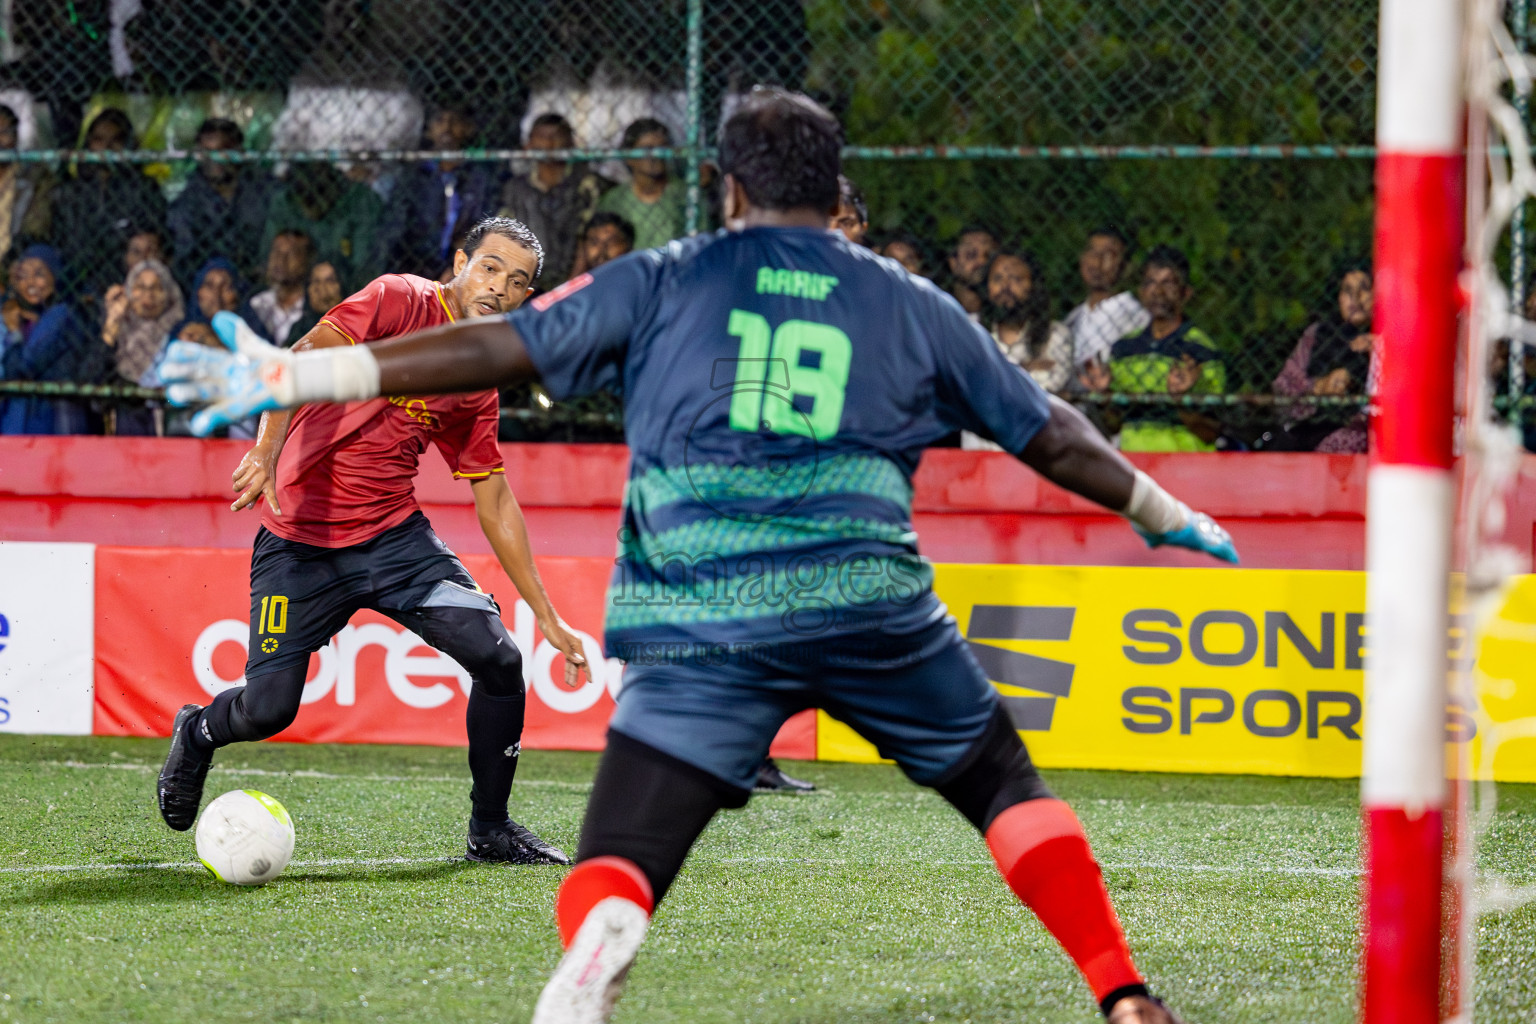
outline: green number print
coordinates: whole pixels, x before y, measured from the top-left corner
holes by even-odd
[[[774,331],[762,315],[737,309],[731,312],[727,332],[740,339],[736,379],[728,417],[732,429],[755,432],[762,428],[783,434],[798,434],[824,441],[835,436],[839,428],[852,358],[851,341],[843,331],[831,325],[803,320],[787,320]],[[772,371],[782,366],[787,374],[787,391],[776,377]],[[802,412],[795,409],[795,398],[809,400],[809,411]],[[817,365],[802,365],[802,358],[810,353]]]

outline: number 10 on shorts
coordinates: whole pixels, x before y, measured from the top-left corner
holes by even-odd
[[[261,601],[258,634],[285,634],[288,609],[288,597],[279,595],[263,597]]]

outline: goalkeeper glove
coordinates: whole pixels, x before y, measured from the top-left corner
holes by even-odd
[[[1180,507],[1185,515],[1185,525],[1179,529],[1160,533],[1153,533],[1134,523],[1132,527],[1146,542],[1150,548],[1165,546],[1177,547],[1205,553],[1223,561],[1239,564],[1239,557],[1229,533],[1206,513],[1193,511],[1181,502]]]
[[[289,404],[292,397],[284,393],[292,378],[293,355],[262,340],[242,319],[230,312],[219,312],[212,320],[213,329],[229,351],[221,351],[191,342],[175,341],[169,346],[159,374],[167,386],[167,400],[177,406],[212,403],[193,417],[191,427],[196,436],[206,436],[216,429]]]

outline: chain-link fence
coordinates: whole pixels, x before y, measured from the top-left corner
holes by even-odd
[[[152,385],[155,344],[169,334],[201,338],[211,311],[235,309],[267,337],[292,342],[343,296],[384,271],[443,276],[462,232],[482,215],[504,211],[528,222],[546,246],[545,288],[619,252],[717,225],[719,210],[712,144],[733,99],[759,81],[801,88],[825,102],[847,125],[847,171],[868,202],[868,242],[950,289],[1043,384],[1074,397],[1127,447],[1357,449],[1371,359],[1369,329],[1376,0],[1010,3],[1003,0],[551,0],[470,11],[434,0],[11,0],[0,55],[0,101],[14,113],[15,159],[0,158],[0,244],[11,264],[2,429],[167,430],[166,415],[144,413],[141,385]],[[609,401],[553,408],[536,389],[508,396],[507,437],[617,438],[617,407]],[[77,399],[59,397],[69,381],[113,388]],[[41,380],[55,394],[21,398]]]

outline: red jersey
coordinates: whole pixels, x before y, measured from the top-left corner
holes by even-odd
[[[396,396],[351,403],[307,405],[295,413],[277,467],[277,493],[282,515],[263,509],[262,525],[280,538],[335,549],[362,543],[401,523],[418,509],[413,490],[420,456],[430,442],[437,446],[456,478],[479,479],[505,471],[497,442],[498,400],[494,389],[475,394],[422,397]],[[383,275],[335,307],[321,320],[356,344],[384,340],[453,321],[440,285],[417,276]]]

